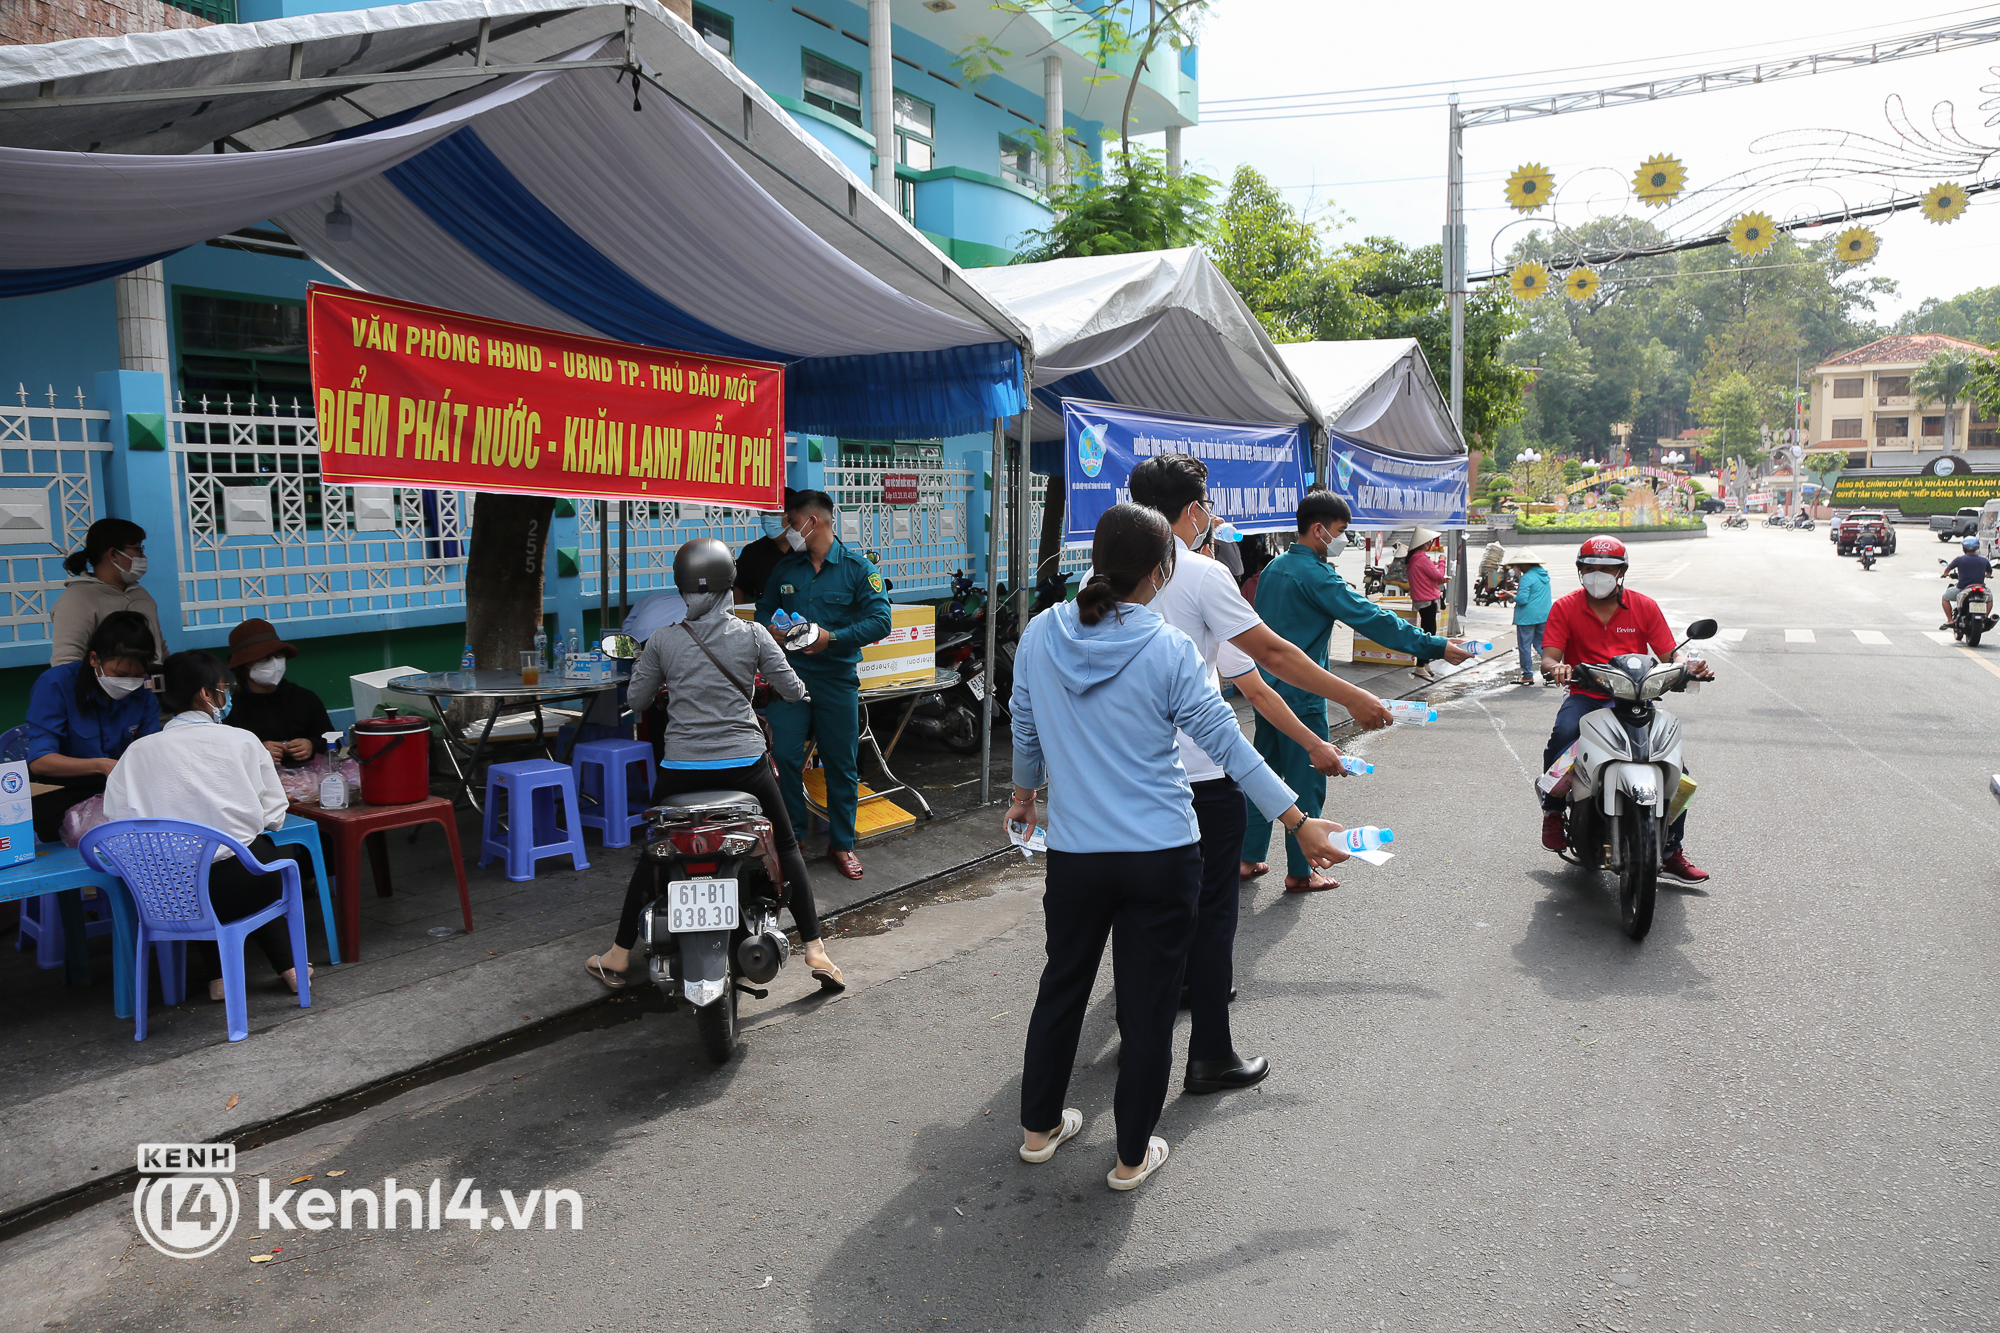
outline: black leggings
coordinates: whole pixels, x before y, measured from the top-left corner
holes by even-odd
[[[786,880],[786,901],[803,941],[818,940],[822,934],[808,871],[768,759],[763,758],[740,768],[717,770],[661,769],[652,797],[655,805],[682,793],[707,790],[739,790],[755,798],[771,824],[781,870]],[[618,947],[629,949],[637,942],[640,916],[654,889],[654,870],[643,853],[633,871],[615,942]]]
[[[1436,634],[1439,606],[1439,601],[1417,602],[1416,607],[1421,627],[1426,633]]]
[[[238,920],[276,902],[283,892],[279,874],[254,875],[247,871],[239,859],[231,855],[213,862],[209,874],[209,897],[217,919],[224,922]],[[261,925],[249,934],[271,965],[274,972],[280,975],[294,967],[289,928],[283,915]],[[253,857],[274,871],[279,864],[296,859],[291,851],[281,850],[262,834],[247,846]],[[215,945],[203,941],[197,947],[207,958],[215,958]]]

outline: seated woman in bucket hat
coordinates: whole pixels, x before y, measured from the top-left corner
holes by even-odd
[[[229,665],[238,682],[228,724],[254,733],[275,762],[294,768],[311,760],[324,734],[334,729],[325,706],[316,692],[284,679],[288,660],[298,655],[298,647],[282,640],[269,621],[259,618],[243,621],[231,630]]]

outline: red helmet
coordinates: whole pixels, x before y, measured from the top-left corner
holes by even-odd
[[[1617,566],[1629,564],[1626,548],[1620,539],[1607,535],[1598,535],[1585,540],[1579,549],[1578,565]]]

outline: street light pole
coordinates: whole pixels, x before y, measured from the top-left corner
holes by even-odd
[[[1463,434],[1465,277],[1467,262],[1463,196],[1463,121],[1458,94],[1453,92],[1449,98],[1447,216],[1442,239],[1442,277],[1450,305],[1451,351],[1450,362],[1450,410],[1454,425]]]

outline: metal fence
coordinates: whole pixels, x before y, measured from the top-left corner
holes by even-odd
[[[17,385],[15,404],[0,404],[0,570],[4,570],[5,605],[0,610],[0,644],[48,644],[53,605],[68,575],[62,564],[63,557],[82,546],[87,527],[103,514],[104,462],[113,447],[109,441],[110,412],[86,408],[82,389],[73,392],[74,407],[60,403],[52,385],[32,405],[25,385]]]
[[[182,628],[231,624],[252,615],[283,622],[463,606],[471,495],[453,490],[323,484],[320,477],[318,426],[313,414],[298,404],[211,402],[204,398],[191,409],[183,399],[169,415],[168,449],[173,455],[176,569],[181,584]]]
[[[984,533],[972,534],[968,525],[975,474],[930,460],[901,460],[887,469],[827,466],[823,486],[837,507],[840,538],[866,552],[897,592],[948,592],[953,571],[972,567],[975,552],[984,549]],[[884,473],[914,475],[918,480],[918,499],[914,505],[892,505],[882,502]]]

